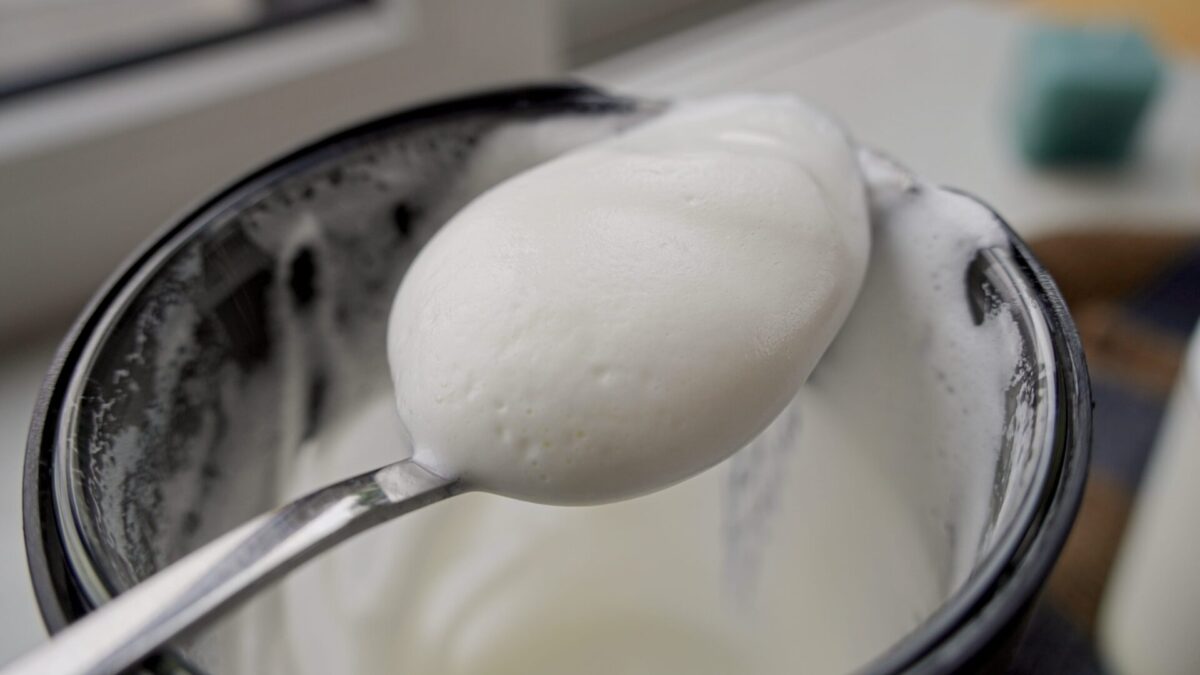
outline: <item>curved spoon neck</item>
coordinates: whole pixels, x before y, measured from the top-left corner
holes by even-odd
[[[4,675],[47,673],[100,675],[121,672],[137,664],[165,642],[218,617],[288,571],[361,531],[467,490],[457,478],[446,478],[409,459],[329,485],[245,524],[192,552],[68,627],[48,644],[2,669]]]

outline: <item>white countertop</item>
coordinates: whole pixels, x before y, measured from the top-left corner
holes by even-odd
[[[1200,118],[1200,65],[1176,66],[1151,117],[1138,161],[1123,171],[1104,176],[1053,175],[1030,172],[1017,159],[1005,134],[1003,83],[1022,18],[1003,6],[938,0],[844,0],[840,2],[772,3],[729,16],[580,71],[583,78],[619,91],[662,97],[704,94],[725,90],[782,90],[798,92],[838,115],[861,141],[901,158],[920,173],[978,194],[1002,212],[1028,238],[1092,222],[1152,222],[1169,228],[1200,227],[1200,136],[1192,120]],[[51,338],[24,348],[0,353],[0,553],[0,662],[7,661],[45,636],[29,588],[20,529],[20,477],[26,430],[33,400],[57,339]]]
[[[732,90],[792,91],[805,97],[840,117],[860,142],[881,149],[933,180],[972,192],[991,204],[1026,238],[1105,222],[1119,225],[1150,223],[1167,228],[1200,229],[1200,63],[1173,63],[1160,99],[1150,111],[1137,160],[1115,172],[1034,172],[1021,163],[1009,134],[1006,94],[1015,49],[1026,18],[1011,7],[997,3],[965,3],[952,0],[845,0],[825,3],[772,3],[733,15],[588,68],[580,73],[585,79],[624,92],[659,97],[692,96]]]

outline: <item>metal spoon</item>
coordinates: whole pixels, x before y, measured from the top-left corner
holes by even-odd
[[[119,673],[137,664],[165,642],[222,615],[266,585],[311,558],[361,531],[467,490],[458,480],[441,477],[409,459],[325,487],[249,522],[193,552],[64,629],[47,644],[22,657],[0,671],[4,675],[55,673],[59,675],[95,675]]]

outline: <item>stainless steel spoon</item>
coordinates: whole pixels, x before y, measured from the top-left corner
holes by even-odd
[[[47,644],[22,657],[0,671],[3,675],[33,674],[94,675],[118,673],[132,667],[169,640],[228,611],[266,585],[311,558],[359,532],[466,490],[458,480],[441,477],[409,459],[325,487],[249,522],[193,552],[64,629]]]

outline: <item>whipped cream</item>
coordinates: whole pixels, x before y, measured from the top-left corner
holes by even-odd
[[[926,620],[969,577],[987,537],[999,448],[1005,432],[1007,388],[1018,364],[1019,336],[1004,312],[974,318],[965,285],[967,267],[980,249],[1007,245],[1004,232],[992,214],[972,200],[928,185],[888,162],[864,153],[859,157],[869,202],[871,251],[864,284],[841,330],[790,403],[744,450],[695,478],[641,498],[585,508],[560,508],[478,493],[456,497],[365,533],[296,571],[224,625],[204,665],[210,672],[288,673],[410,672],[446,675],[646,672],[690,674],[844,672],[860,669]],[[401,430],[394,399],[381,387],[374,401],[357,405],[306,443],[280,443],[277,501],[283,502],[336,480],[395,461]],[[463,177],[463,198],[545,158],[560,154],[603,124],[551,119],[499,128],[482,141]],[[329,333],[314,355],[364,348],[336,342]],[[312,339],[299,322],[280,335],[298,342]],[[537,141],[546,154],[529,157]]]
[[[723,460],[763,430],[794,396],[845,320],[862,283],[870,248],[864,192],[853,150],[839,127],[791,96],[738,96],[681,105],[633,130],[544,163],[489,190],[462,210],[423,249],[404,278],[391,315],[387,340],[398,408],[423,465],[487,491],[546,503],[594,503],[635,496],[673,484]]]

